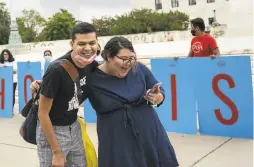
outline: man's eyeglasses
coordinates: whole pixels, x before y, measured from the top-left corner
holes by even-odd
[[[136,60],[136,57],[133,56],[128,58],[124,58],[116,55],[116,57],[122,60],[124,65],[129,66],[134,66],[136,62],[137,58]]]

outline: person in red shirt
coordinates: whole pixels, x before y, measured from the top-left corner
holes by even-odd
[[[194,37],[191,42],[191,46],[190,51],[188,57],[209,57],[214,58],[214,56],[216,56],[220,55],[220,52],[217,44],[215,38],[205,32],[205,24],[203,19],[201,18],[196,18],[192,20],[191,19],[191,24],[192,30],[191,28],[191,33]]]

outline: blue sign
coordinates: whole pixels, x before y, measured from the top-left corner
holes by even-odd
[[[44,65],[44,75],[48,67],[51,62],[45,62]]]
[[[0,67],[0,118],[11,118],[13,115],[13,67],[9,66],[11,67]]]
[[[250,58],[249,56],[231,56],[229,57],[218,57],[213,60],[209,58],[196,58],[195,63],[192,69],[195,73],[196,91],[198,102],[198,108],[200,128],[200,133],[202,134],[232,137],[249,138],[253,138],[253,95]]]
[[[41,80],[41,63],[39,62],[28,62],[30,63],[24,62],[18,62],[18,86],[19,104],[19,111],[21,112],[27,102],[32,98],[32,94],[30,88],[30,84],[35,80]]]
[[[84,102],[84,114],[85,122],[91,123],[95,123],[97,122],[97,118],[95,110],[93,109],[88,99]]]
[[[181,59],[176,60],[170,59],[152,59],[151,62],[152,71],[158,81],[163,83],[163,87],[165,90],[165,101],[161,106],[157,108],[157,112],[160,119],[165,128],[169,132],[173,132],[189,134],[196,134],[197,118],[196,103],[193,86],[192,80],[195,75],[192,71],[193,63],[193,59]]]

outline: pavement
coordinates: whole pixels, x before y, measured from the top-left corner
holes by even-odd
[[[253,140],[248,139],[244,139],[224,137],[220,137],[200,135],[188,135],[172,133],[168,133],[168,136],[175,149],[180,165],[180,167],[253,167]],[[25,119],[18,113],[16,108],[15,113],[13,118],[6,119],[0,118],[0,167],[39,167],[38,159],[37,157],[36,146],[27,143],[19,136],[18,131],[22,122]],[[97,151],[98,146],[98,142],[96,128],[96,124],[88,123],[87,128],[88,133]],[[83,115],[83,113],[79,111],[79,115]]]

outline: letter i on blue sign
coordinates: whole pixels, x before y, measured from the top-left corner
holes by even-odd
[[[191,73],[192,59],[178,59],[177,61],[170,59],[152,59],[151,61],[152,71],[155,77],[158,81],[163,83],[163,87],[165,90],[165,99],[163,103],[160,107],[156,108],[158,115],[163,125],[168,132],[172,132],[188,134],[196,134],[197,130],[196,102],[194,94],[194,87],[191,81],[195,74]]]
[[[11,66],[7,67],[0,67],[0,118],[11,118],[13,115],[13,67]]]

